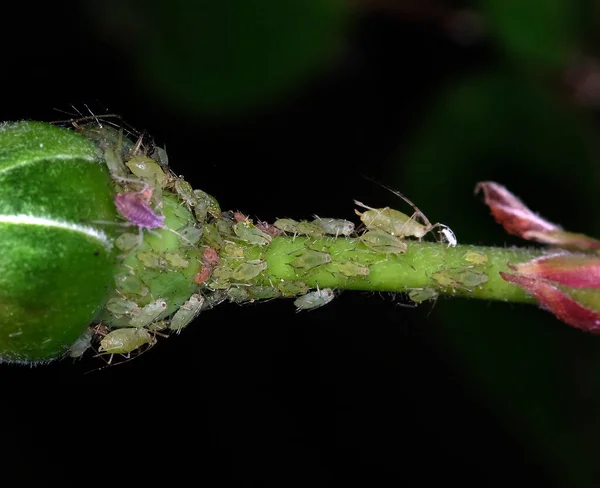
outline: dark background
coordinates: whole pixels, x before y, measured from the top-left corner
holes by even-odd
[[[119,113],[130,126],[153,135],[158,145],[165,145],[174,171],[218,198],[222,206],[271,221],[279,217],[307,218],[313,215],[353,218],[353,198],[379,205],[401,205],[394,196],[360,176],[372,176],[409,196],[432,220],[449,224],[461,242],[490,245],[524,245],[501,231],[472,189],[479,180],[495,180],[507,186],[539,213],[571,230],[600,235],[593,209],[598,208],[598,113],[600,69],[596,58],[599,3],[591,0],[501,0],[443,1],[341,0],[113,1],[16,6],[3,17],[1,120],[33,119],[51,121],[89,113]],[[177,485],[186,479],[209,486],[297,486],[341,486],[354,482],[371,485],[420,486],[441,482],[475,486],[505,486],[516,482],[532,486],[589,487],[600,485],[600,344],[598,338],[570,328],[535,307],[443,299],[411,309],[403,296],[342,292],[328,307],[297,315],[290,300],[240,306],[224,304],[204,314],[180,335],[164,341],[134,360],[107,367],[101,358],[69,359],[39,368],[1,366],[5,444],[11,449],[3,464],[25,481],[31,477],[145,481],[161,479]]]

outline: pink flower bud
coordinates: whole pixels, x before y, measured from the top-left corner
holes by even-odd
[[[600,259],[591,255],[562,253],[540,257],[527,262],[514,265],[508,264],[509,268],[521,275],[536,279],[540,279],[552,281],[562,285],[574,288],[591,288],[600,289]]]
[[[485,203],[489,206],[496,221],[502,225],[507,232],[522,238],[556,246],[567,249],[586,251],[600,249],[600,242],[585,235],[564,231],[561,227],[546,220],[533,212],[503,186],[490,181],[478,183],[475,189],[476,193],[482,190],[484,194]]]

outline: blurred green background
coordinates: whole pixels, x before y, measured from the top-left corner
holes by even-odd
[[[505,185],[538,213],[568,229],[600,237],[600,223],[593,213],[599,202],[600,4],[597,0],[231,0],[227,1],[87,0],[59,10],[54,5],[8,15],[4,64],[3,119],[61,120],[80,114],[117,112],[137,130],[145,130],[167,148],[174,170],[219,198],[223,208],[240,209],[262,218],[328,216],[351,218],[353,197],[375,206],[402,205],[394,196],[360,176],[371,176],[409,196],[432,221],[448,224],[462,243],[503,246],[530,245],[504,233],[472,190],[478,181],[493,180]],[[199,438],[213,472],[265,486],[281,469],[289,486],[306,478],[314,486],[334,486],[346,481],[403,483],[419,475],[422,482],[459,481],[464,485],[501,486],[514,482],[563,487],[600,487],[600,345],[598,338],[570,328],[534,307],[440,299],[433,307],[405,308],[403,298],[345,292],[327,308],[296,316],[290,303],[271,302],[244,307],[224,306],[205,314],[179,338],[163,342],[150,353],[122,366],[82,375],[98,367],[98,358],[31,371],[10,369],[6,384],[52,380],[114,388],[136,385],[140,406],[159,403],[161,412],[204,411],[201,422],[185,416],[175,425]],[[149,438],[181,439],[170,429],[158,427]]]

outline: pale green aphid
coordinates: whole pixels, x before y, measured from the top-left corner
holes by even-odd
[[[370,268],[367,266],[356,262],[351,260],[348,260],[338,264],[336,267],[338,272],[347,277],[368,276],[370,273]]]
[[[330,263],[332,260],[331,256],[329,253],[307,249],[309,250],[302,251],[302,253],[293,259],[290,263],[291,267],[307,270],[323,265]]]
[[[484,264],[488,262],[488,256],[485,254],[480,253],[471,251],[470,251],[465,254],[464,259],[468,262],[475,264]]]
[[[297,228],[299,224],[296,220],[290,219],[285,218],[283,219],[277,219],[273,225],[284,232],[294,234],[298,233]]]
[[[92,340],[94,333],[93,329],[88,327],[83,333],[69,349],[69,356],[73,358],[80,358],[91,345]]]
[[[197,199],[196,206],[200,205],[201,207],[203,206],[210,215],[217,219],[221,218],[222,212],[219,204],[217,200],[211,195],[201,190],[197,189],[192,191]],[[206,220],[206,215],[204,215],[204,216]],[[201,222],[203,221],[199,219]]]
[[[305,221],[300,221],[296,228],[296,233],[309,236],[314,238],[318,238],[324,236],[325,232],[321,227],[311,222]]]
[[[307,293],[309,289],[308,285],[303,282],[294,280],[287,280],[281,279],[277,286],[279,290],[283,296],[288,297],[300,295]]]
[[[110,332],[100,341],[100,345],[98,351],[110,354],[126,354],[137,349],[146,344],[150,344],[153,340],[153,336],[146,330],[142,328],[121,328]]]
[[[322,229],[326,234],[331,235],[338,237],[339,235],[348,236],[353,232],[355,227],[354,223],[347,220],[342,219],[326,218],[322,218],[315,216],[313,223]]]
[[[195,319],[199,314],[204,303],[204,297],[199,294],[193,294],[179,309],[172,318],[168,329],[179,332]]]
[[[209,246],[218,250],[222,249],[224,247],[225,243],[221,235],[214,224],[208,224],[203,226],[203,232],[204,238],[206,242]]]
[[[256,277],[265,270],[267,269],[267,262],[262,260],[254,260],[250,261],[244,262],[237,266],[233,272],[233,279],[236,281],[248,281]]]
[[[329,288],[325,288],[310,292],[300,297],[293,302],[296,307],[296,311],[307,310],[318,308],[331,302],[335,297],[333,290]]]
[[[166,180],[166,175],[160,166],[152,159],[146,156],[137,155],[139,156],[133,156],[130,160],[125,163],[134,175],[144,180],[154,187],[163,187]]]
[[[269,299],[276,298],[281,296],[281,292],[277,289],[271,286],[251,286],[246,288],[248,292],[251,297],[257,299]]]
[[[169,252],[165,254],[165,259],[170,266],[172,267],[184,269],[189,266],[189,261],[184,258],[179,254],[175,252]]]
[[[374,251],[389,254],[401,254],[405,253],[408,247],[406,243],[399,238],[388,233],[382,230],[370,230],[360,236],[359,240],[365,244],[365,245]]]
[[[459,288],[460,284],[457,280],[452,277],[450,271],[438,271],[440,272],[433,273],[432,277],[440,286],[448,288],[448,287],[453,288]]]
[[[246,221],[236,223],[233,227],[234,234],[243,241],[253,245],[264,246],[269,245],[272,240],[271,236],[263,232],[251,223]]]
[[[222,264],[216,267],[215,267],[211,275],[211,287],[215,289],[225,289],[230,286],[229,282],[233,276],[233,269],[229,266],[225,264]]]
[[[161,269],[166,267],[166,260],[160,256],[156,254],[149,251],[142,251],[135,254],[141,264],[148,268]]]
[[[488,278],[486,273],[477,271],[470,268],[460,268],[456,269],[452,269],[435,273],[432,276],[435,281],[440,285],[444,287],[455,288],[464,288],[468,290],[484,284],[487,282]]]
[[[244,248],[236,245],[232,243],[227,243],[224,248],[223,253],[223,255],[227,256],[228,258],[239,259],[243,258],[244,256]]]
[[[227,221],[223,219],[218,219],[215,224],[217,228],[217,229],[222,236],[233,236],[233,231],[231,222]]]
[[[125,233],[117,237],[115,241],[115,244],[117,248],[125,252],[129,251],[139,245],[140,241],[139,234]]]
[[[190,226],[183,229],[179,234],[183,245],[189,244],[194,245],[198,243],[203,234],[203,229],[194,226]]]
[[[227,290],[227,295],[230,302],[235,303],[242,303],[246,302],[253,301],[253,299],[250,295],[246,288],[247,287],[232,287]]]
[[[438,292],[432,288],[427,287],[423,288],[416,288],[410,289],[408,293],[409,297],[413,302],[418,303],[428,300],[434,299],[438,297]]]
[[[424,225],[417,222],[414,217],[411,217],[397,210],[388,207],[384,208],[376,209],[369,207],[355,200],[356,205],[369,209],[362,213],[357,210],[354,211],[360,218],[360,219],[368,229],[378,229],[386,232],[393,236],[402,237],[413,236],[419,238],[424,237],[430,229]]]
[[[138,310],[139,307],[135,301],[120,297],[113,297],[108,300],[105,307],[108,311],[116,315],[128,315],[133,313]]]
[[[149,290],[136,276],[128,272],[124,272],[126,273],[121,273],[115,276],[115,285],[118,291],[126,295],[137,295],[142,297],[147,295]]]
[[[198,200],[191,185],[181,177],[176,180],[174,184],[174,188],[176,192],[185,203],[190,207],[194,207]]]
[[[140,309],[136,311],[130,320],[130,326],[139,328],[146,326],[159,317],[161,313],[165,311],[167,307],[167,303],[164,299],[160,298],[149,303]]]
[[[148,331],[153,332],[159,332],[169,328],[169,321],[165,320],[160,320],[151,323],[145,327]]]

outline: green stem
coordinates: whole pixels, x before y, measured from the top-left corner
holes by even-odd
[[[339,238],[330,238],[314,240],[303,237],[276,237],[262,256],[268,262],[268,269],[261,277],[264,284],[281,280],[301,280],[312,287],[327,287],[339,289],[373,291],[403,292],[423,288],[432,288],[440,294],[485,299],[527,303],[535,303],[534,299],[520,288],[503,280],[499,275],[499,271],[510,272],[507,263],[513,264],[530,260],[542,254],[539,250],[516,248],[511,249],[463,245],[448,248],[438,243],[410,242],[405,254],[383,254],[372,251],[357,239]],[[299,251],[308,247],[328,252],[332,257],[332,262],[305,273],[300,272],[290,264]],[[336,265],[348,259],[369,267],[369,276],[347,277],[336,271]],[[467,260],[479,258],[486,261],[478,264]]]

